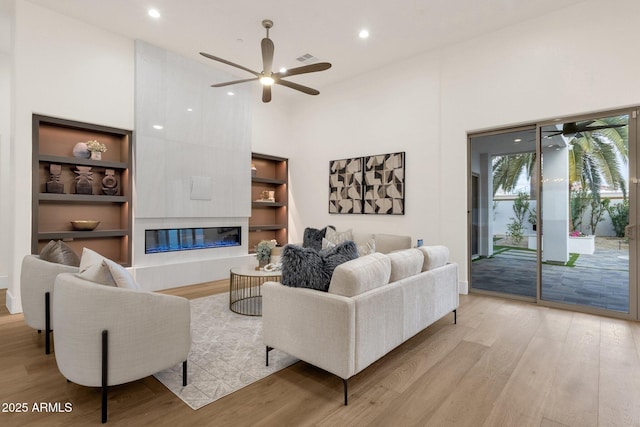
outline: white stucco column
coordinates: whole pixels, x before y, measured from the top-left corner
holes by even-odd
[[[542,194],[543,252],[542,257],[544,261],[552,261],[566,263],[569,258],[568,244],[569,222],[569,190],[568,147],[555,144],[551,147],[543,146]]]

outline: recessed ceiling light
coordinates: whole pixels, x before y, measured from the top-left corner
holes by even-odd
[[[236,94],[234,92],[230,91],[226,93],[228,94],[226,95],[233,96]]]
[[[517,138],[513,140],[515,141],[514,142],[518,143],[522,141],[522,140],[521,138]]]
[[[189,112],[192,112],[194,110],[191,108],[187,108],[188,113]]]
[[[160,12],[156,9],[149,9],[148,11],[148,15],[153,18],[160,18]]]
[[[287,70],[287,68],[285,67],[281,67],[283,68],[280,68],[279,72],[281,73],[285,73]]]
[[[369,31],[366,29],[362,29],[359,33],[359,37],[363,39],[365,39],[369,37]]]
[[[162,130],[163,128],[163,126],[161,125],[153,125],[153,128],[157,130]]]

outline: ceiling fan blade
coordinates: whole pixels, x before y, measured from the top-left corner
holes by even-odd
[[[263,38],[261,44],[263,63],[263,72],[265,76],[270,76],[272,72],[272,67],[274,52],[274,45],[272,41],[268,38]]]
[[[318,95],[320,92],[315,89],[308,87],[295,83],[284,80],[278,79],[280,80],[275,80],[275,83],[278,84],[297,90],[310,95]]]
[[[260,76],[260,73],[257,72],[249,69],[245,67],[226,60],[209,54],[204,52],[200,52],[201,55],[210,59],[241,69],[250,73],[256,76]]]
[[[580,128],[581,131],[589,131],[600,130],[605,129],[623,127],[628,125],[624,124],[617,124],[615,125],[605,125],[589,127]]]
[[[326,61],[321,63],[317,63],[303,66],[290,69],[280,73],[276,73],[274,77],[279,77],[279,78],[308,73],[323,71],[329,69],[332,65]]]
[[[241,83],[258,80],[258,77],[253,77],[255,78],[251,78],[245,79],[232,81],[215,84],[212,84],[211,87],[222,87]]]
[[[263,89],[262,100],[264,103],[267,103],[271,101],[271,85],[263,85]]]

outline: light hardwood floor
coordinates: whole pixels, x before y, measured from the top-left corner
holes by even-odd
[[[401,426],[635,426],[640,425],[640,323],[538,307],[524,303],[474,295],[462,296],[456,326],[449,315],[416,336],[350,380],[349,406],[342,405],[342,383],[340,379],[305,363],[300,362],[196,411],[192,410],[152,377],[111,388],[109,399],[109,425],[198,426],[206,425],[225,426],[341,426],[348,425]],[[100,390],[67,383],[57,370],[54,355],[44,355],[44,338],[25,325],[21,315],[10,315],[3,306],[0,310],[0,403],[5,410],[10,403],[28,403],[28,413],[0,413],[0,426],[98,425],[100,418]],[[226,291],[229,283],[222,281],[165,291],[171,294],[195,298]],[[33,403],[71,403],[73,411],[66,413],[40,413],[32,411]],[[0,291],[0,302],[6,295]]]

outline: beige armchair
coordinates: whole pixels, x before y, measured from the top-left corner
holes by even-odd
[[[20,280],[22,307],[26,324],[40,333],[45,330],[45,353],[50,354],[50,338],[53,327],[51,320],[51,303],[55,278],[61,273],[73,273],[78,272],[78,267],[71,266],[45,261],[41,259],[39,255],[28,255],[23,258],[21,270],[21,276]]]
[[[58,275],[55,281],[53,299],[53,321],[56,327],[55,344],[56,361],[60,371],[68,380],[80,385],[102,388],[102,423],[107,421],[107,387],[140,379],[180,363],[183,363],[183,386],[187,383],[187,358],[191,344],[190,321],[190,305],[188,300],[180,297],[97,284],[69,273]]]

